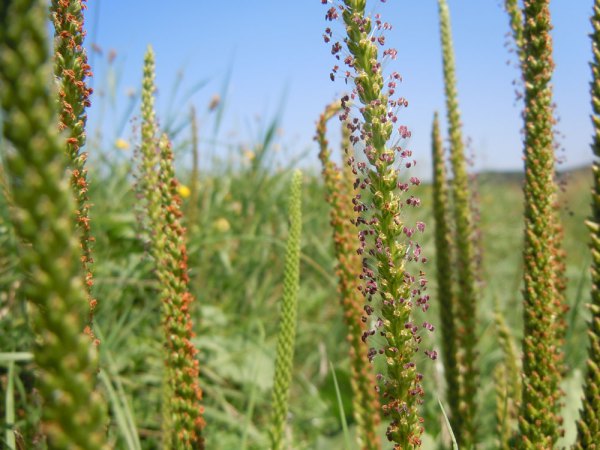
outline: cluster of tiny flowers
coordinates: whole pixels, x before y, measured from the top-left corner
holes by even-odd
[[[371,336],[378,334],[387,341],[381,349],[371,348],[368,353],[371,362],[378,354],[386,358],[387,374],[378,374],[383,402],[382,410],[391,422],[387,433],[388,439],[396,443],[396,448],[412,448],[420,446],[420,436],[423,431],[417,407],[423,402],[422,375],[417,372],[413,357],[422,345],[421,330],[433,331],[433,326],[426,322],[420,327],[415,325],[412,313],[416,308],[425,312],[429,307],[429,297],[426,292],[427,282],[422,270],[417,277],[407,271],[406,266],[409,262],[426,263],[421,246],[414,240],[417,231],[422,233],[426,227],[422,221],[411,225],[403,223],[402,210],[406,207],[419,207],[421,202],[418,197],[408,194],[410,187],[420,185],[420,180],[413,176],[406,182],[400,180],[400,171],[417,165],[411,150],[402,145],[411,135],[407,127],[398,123],[398,112],[408,105],[408,100],[396,94],[401,75],[394,71],[384,78],[379,52],[383,55],[383,61],[396,58],[396,49],[385,48],[386,41],[382,33],[393,28],[376,14],[373,19],[364,13],[365,0],[345,0],[328,8],[326,19],[331,22],[342,18],[347,32],[342,44],[334,41],[334,32],[328,27],[324,35],[325,42],[331,45],[331,52],[338,61],[343,61],[345,70],[335,65],[331,73],[331,78],[341,75],[346,83],[353,82],[352,92],[342,98],[342,110],[339,116],[350,132],[350,143],[356,148],[362,148],[366,158],[355,158],[347,151],[347,162],[356,178],[354,184],[356,194],[353,201],[359,244],[357,251],[363,258],[360,289],[366,300],[364,322],[370,324],[361,337],[364,343]],[[423,353],[431,359],[437,359],[437,351],[427,350]],[[351,116],[356,109],[361,117]]]

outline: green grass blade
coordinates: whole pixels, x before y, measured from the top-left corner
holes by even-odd
[[[105,371],[102,368],[99,373],[99,377],[106,389],[115,418],[116,423],[127,445],[127,449],[137,450],[141,449],[137,440],[137,436],[134,436],[128,422],[120,397],[115,390],[109,377]]]
[[[8,376],[5,403],[5,409],[6,443],[8,450],[16,450],[16,442],[14,430],[13,430],[15,419],[14,390],[15,362],[10,360],[8,368]]]
[[[2,352],[0,355],[0,365],[4,365],[8,363],[10,366],[10,363],[17,362],[31,361],[33,358],[33,354],[28,352]]]
[[[452,441],[452,446],[453,450],[459,450],[459,446],[458,445],[452,428],[442,403],[440,399],[438,397],[438,403],[442,412],[444,419],[446,425],[450,434]]]
[[[351,449],[350,438],[346,416],[344,411],[344,407],[340,390],[335,370],[333,365],[330,360],[330,370],[331,368],[334,383],[340,416],[344,436],[344,440],[346,445],[346,449]]]

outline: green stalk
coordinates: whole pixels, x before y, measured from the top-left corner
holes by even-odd
[[[435,239],[438,296],[442,336],[444,372],[446,380],[446,392],[452,426],[455,433],[460,429],[461,417],[459,409],[460,401],[459,391],[460,387],[459,370],[457,359],[457,340],[455,319],[456,315],[456,300],[453,288],[452,253],[452,248],[450,222],[448,208],[449,203],[448,184],[442,139],[439,128],[439,121],[437,111],[434,115],[432,130],[433,184],[433,205],[435,224]]]
[[[584,385],[584,395],[580,418],[577,423],[578,434],[576,443],[574,448],[582,450],[592,448],[600,442],[600,0],[595,0],[593,13],[591,20],[593,31],[591,35],[592,41],[593,60],[591,65],[593,77],[591,85],[594,133],[592,147],[595,157],[593,165],[594,182],[592,196],[592,215],[587,223],[590,230],[592,259],[592,290],[591,317],[588,332],[590,342],[589,346],[587,364],[587,372]]]
[[[525,184],[524,305],[523,372],[523,389],[519,423],[519,449],[553,448],[562,433],[560,411],[562,393],[560,389],[563,360],[561,340],[563,333],[557,308],[560,298],[559,280],[556,275],[557,244],[556,239],[556,192],[553,144],[553,125],[552,90],[550,82],[553,70],[551,28],[549,0],[526,0],[524,6],[524,22],[523,35],[525,56],[523,66],[525,89]]]
[[[451,31],[450,14],[446,0],[438,0],[443,61],[444,80],[450,145],[450,157],[453,173],[452,190],[454,209],[453,213],[456,226],[456,248],[458,272],[458,291],[456,312],[458,345],[460,352],[458,362],[462,373],[460,395],[460,416],[454,416],[453,421],[454,430],[459,446],[469,448],[475,444],[477,408],[476,396],[479,383],[479,376],[476,347],[477,343],[477,264],[473,218],[470,204],[471,198],[460,113],[457,94],[454,52]]]
[[[514,433],[513,426],[518,418],[518,410],[521,400],[521,376],[522,370],[519,364],[519,355],[512,336],[511,331],[496,301],[495,308],[494,319],[499,348],[502,350],[503,360],[498,364],[494,373],[496,396],[496,408],[497,430],[501,448],[505,450],[509,450],[515,446],[513,441]]]
[[[145,222],[150,241],[150,252],[154,261],[157,277],[161,287],[160,294],[165,351],[165,371],[163,379],[163,445],[170,449],[193,450],[205,448],[202,433],[204,422],[202,417],[203,409],[201,405],[202,393],[198,383],[199,369],[195,356],[197,351],[191,342],[193,326],[189,312],[193,299],[188,289],[189,280],[187,264],[187,253],[180,205],[181,201],[177,194],[178,183],[174,174],[172,151],[166,135],[158,141],[154,105],[154,55],[150,46],[145,56],[142,95],[142,138],[138,185],[143,195],[147,214]]]
[[[289,212],[290,228],[287,243],[284,270],[283,295],[281,310],[281,320],[278,337],[274,382],[272,397],[272,413],[270,429],[271,450],[280,450],[284,448],[283,438],[285,421],[288,410],[289,389],[292,376],[296,330],[298,294],[299,284],[299,268],[302,214],[301,210],[302,174],[299,170],[293,174],[289,205]]]
[[[362,319],[364,311],[362,297],[358,289],[362,265],[361,257],[355,252],[357,247],[355,228],[352,222],[354,215],[351,199],[354,192],[352,176],[348,176],[348,170],[339,169],[331,160],[330,151],[326,136],[327,121],[341,110],[340,101],[328,105],[317,124],[317,134],[316,138],[320,148],[319,156],[323,168],[322,172],[326,189],[326,199],[331,207],[330,215],[333,232],[335,254],[338,263],[336,270],[341,302],[348,333],[346,338],[350,345],[351,382],[353,395],[352,400],[354,415],[357,425],[357,438],[361,449],[368,450],[375,450],[382,447],[377,432],[380,421],[379,410],[380,406],[374,389],[376,385],[374,375],[367,356],[367,350],[361,341],[361,337],[367,327]],[[349,152],[348,136],[344,137],[344,151]],[[347,126],[343,124],[344,135],[347,135]]]
[[[47,12],[45,0],[13,0],[0,2],[0,96],[3,113],[3,131],[6,141],[4,158],[6,172],[12,193],[12,219],[16,233],[24,243],[21,250],[21,264],[25,274],[24,295],[31,303],[34,330],[38,336],[32,349],[39,374],[37,381],[43,404],[42,429],[47,436],[49,449],[108,449],[105,432],[106,419],[104,401],[94,389],[98,353],[82,331],[89,311],[80,260],[79,238],[72,215],[76,208],[70,187],[64,138],[59,135],[56,95],[52,87],[52,67],[49,57],[46,29]]]
[[[93,239],[90,226],[87,170],[84,165],[88,154],[81,150],[86,141],[85,125],[87,120],[86,107],[90,106],[89,96],[93,90],[86,85],[86,78],[92,75],[83,44],[85,34],[83,12],[86,4],[81,0],[52,0],[50,10],[55,31],[54,36],[54,72],[58,82],[59,114],[58,129],[65,130],[66,147],[71,173],[71,186],[77,202],[77,227],[80,234],[81,258],[84,274],[85,285],[88,291],[88,300],[90,309],[88,323],[85,330],[97,343],[92,330],[93,316],[98,301],[92,297],[93,276],[91,266],[93,262],[92,249]]]

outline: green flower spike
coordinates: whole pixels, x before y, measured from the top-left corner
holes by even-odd
[[[354,193],[353,182],[354,177],[348,165],[343,165],[344,169],[338,168],[331,160],[329,147],[326,137],[327,121],[341,111],[341,105],[338,100],[327,107],[318,122],[316,139],[320,148],[319,156],[323,168],[322,172],[326,189],[326,199],[331,207],[330,214],[333,231],[335,255],[338,262],[337,269],[338,283],[345,322],[348,329],[347,339],[350,345],[351,380],[353,395],[352,401],[355,419],[357,424],[357,437],[362,450],[373,450],[380,449],[381,445],[377,430],[380,420],[378,399],[374,389],[376,384],[373,371],[367,357],[367,349],[361,341],[361,337],[367,327],[362,319],[364,311],[362,295],[358,290],[362,264],[360,256],[356,252],[356,238],[355,227],[351,224],[354,217],[351,199]],[[351,153],[346,124],[343,124],[344,135],[343,144],[347,155]]]
[[[360,288],[367,303],[364,308],[369,327],[360,338],[365,342],[377,334],[380,338],[378,348],[370,348],[367,355],[371,360],[381,355],[386,368],[375,377],[381,381],[377,388],[381,395],[383,416],[388,420],[387,439],[394,443],[394,449],[412,449],[420,447],[424,427],[419,412],[423,399],[422,375],[417,370],[416,355],[423,345],[421,329],[432,331],[434,327],[427,322],[417,325],[413,313],[413,309],[427,310],[429,297],[426,293],[427,280],[421,270],[417,276],[409,272],[408,264],[425,263],[420,246],[415,240],[417,233],[423,232],[425,225],[420,221],[414,225],[403,223],[402,208],[417,208],[421,202],[417,196],[407,194],[411,187],[421,183],[415,176],[404,182],[400,180],[399,166],[408,169],[415,164],[411,150],[399,145],[411,135],[406,127],[398,124],[397,110],[408,105],[407,100],[394,94],[401,77],[396,71],[384,78],[378,47],[385,47],[385,37],[381,32],[391,27],[377,16],[373,19],[365,13],[366,0],[345,0],[341,5],[329,7],[325,19],[332,21],[342,17],[346,33],[344,41],[347,51],[343,60],[348,70],[341,70],[336,64],[330,76],[334,80],[339,73],[355,85],[352,95],[343,97],[341,118],[351,130],[350,142],[354,145],[360,143],[364,148],[365,160],[351,159],[355,176],[354,188],[359,190],[352,201],[355,214],[354,224],[359,228],[359,253],[363,259]],[[335,42],[331,44],[331,53],[341,61],[342,44]],[[351,101],[361,104],[356,107],[362,118],[349,119]],[[382,53],[384,59],[395,59],[396,49],[386,48]],[[425,355],[432,359],[437,359],[437,351],[424,350]],[[324,37],[326,42],[330,42],[333,32],[327,27]]]
[[[48,447],[54,449],[107,449],[105,405],[98,393],[94,391],[97,353],[83,331],[89,310],[80,260],[79,235],[72,215],[76,207],[70,187],[64,138],[59,135],[57,103],[52,81],[52,68],[48,50],[46,1],[38,0],[6,0],[0,3],[0,99],[3,112],[4,154],[5,168],[11,190],[12,204],[11,213],[15,230],[22,241],[21,262],[26,277],[24,294],[33,306],[32,321],[37,337],[33,350],[35,362],[39,372],[38,384],[43,404],[42,429],[48,440]]]
[[[289,206],[289,215],[290,227],[287,241],[284,271],[283,294],[281,310],[281,321],[278,335],[276,361],[272,399],[272,412],[270,432],[271,450],[284,450],[283,438],[285,422],[288,411],[288,404],[289,390],[292,376],[296,329],[299,280],[299,268],[302,214],[301,210],[302,176],[301,171],[295,171],[292,179]]]
[[[476,396],[479,383],[479,372],[477,366],[477,312],[478,308],[477,275],[477,252],[475,246],[475,234],[471,206],[471,198],[461,121],[457,95],[455,62],[451,31],[450,14],[446,0],[438,0],[443,61],[444,80],[450,144],[450,159],[453,173],[452,190],[454,209],[455,234],[458,280],[456,306],[458,349],[460,349],[458,360],[461,374],[460,385],[460,415],[451,408],[457,441],[461,447],[470,448],[475,442],[477,409]]]
[[[446,380],[446,390],[452,426],[455,435],[461,427],[461,418],[459,408],[460,401],[459,390],[459,369],[457,361],[457,340],[455,319],[456,315],[456,301],[453,289],[452,252],[451,230],[448,209],[448,184],[442,140],[440,133],[438,115],[436,111],[433,122],[432,133],[433,187],[433,205],[435,224],[436,265],[437,271],[438,297],[443,345],[443,354],[444,372]]]
[[[592,40],[593,60],[591,65],[593,77],[591,88],[593,113],[592,120],[594,127],[594,133],[592,147],[595,158],[593,166],[594,184],[592,195],[592,216],[587,223],[590,230],[592,258],[592,302],[590,306],[592,316],[589,325],[588,335],[590,340],[587,363],[587,373],[584,386],[584,395],[581,416],[577,423],[578,435],[574,449],[600,449],[600,441],[600,0],[595,0],[593,14],[591,18],[593,32],[591,36]]]
[[[557,274],[557,257],[556,226],[559,222],[556,213],[556,203],[555,162],[553,142],[553,125],[552,90],[550,82],[553,70],[551,28],[549,0],[525,0],[523,12],[524,18],[523,39],[525,55],[523,66],[525,89],[525,187],[524,303],[523,374],[523,388],[520,412],[518,448],[526,449],[543,448],[553,448],[562,433],[560,411],[562,393],[560,387],[563,369],[562,337],[564,332],[558,307],[560,303],[560,278]]]

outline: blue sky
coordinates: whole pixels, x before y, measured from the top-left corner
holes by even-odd
[[[240,1],[178,0],[174,1],[89,0],[86,16],[87,47],[94,43],[104,50],[103,55],[89,53],[95,76],[96,98],[90,114],[92,129],[103,113],[105,135],[129,136],[130,124],[121,131],[118,126],[127,104],[127,93],[139,89],[143,57],[147,45],[152,44],[156,53],[159,115],[167,116],[172,87],[181,76],[181,93],[172,103],[169,114],[186,113],[192,104],[203,112],[214,94],[220,92],[229,74],[228,92],[220,139],[229,142],[250,142],[261,133],[261,125],[278,116],[281,129],[278,139],[291,155],[309,154],[302,163],[316,166],[316,148],[312,140],[315,122],[323,107],[344,91],[344,81],[330,82],[328,73],[335,62],[322,38],[326,8],[317,0],[286,2],[271,0]],[[498,0],[449,0],[456,56],[459,99],[466,136],[470,138],[477,169],[521,169],[521,105],[516,101],[513,82],[520,75],[515,67],[507,64],[512,57],[506,48],[508,19]],[[430,161],[430,128],[434,109],[445,116],[437,4],[435,0],[389,0],[384,4],[372,0],[371,6],[395,27],[386,35],[387,43],[397,48],[399,57],[387,67],[401,73],[403,82],[398,90],[410,103],[398,118],[412,130],[411,148],[419,162],[420,174],[428,174]],[[565,150],[566,168],[591,162],[591,135],[589,91],[591,49],[589,40],[592,0],[552,0],[552,14],[556,69],[554,83],[562,146]],[[114,109],[101,99],[98,94],[109,92],[111,83],[114,87]],[[201,135],[208,135],[214,118],[202,114]],[[117,55],[110,71],[105,58],[111,48]],[[195,95],[185,94],[199,81],[207,82]],[[218,147],[216,151],[224,154],[226,147]]]

